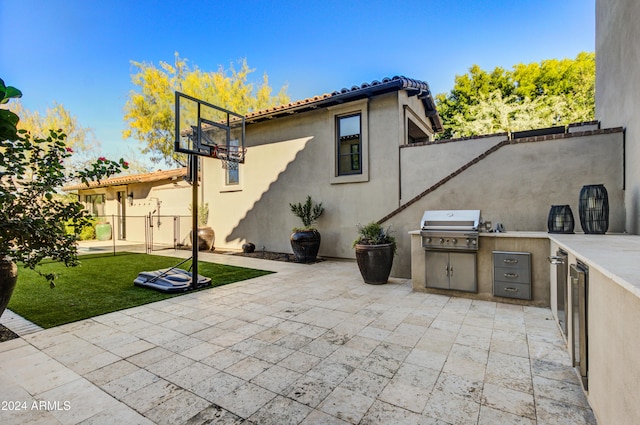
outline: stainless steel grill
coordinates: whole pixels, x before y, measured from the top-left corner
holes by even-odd
[[[478,227],[480,219],[480,210],[432,210],[424,212],[421,222],[422,247],[426,250],[467,251],[477,251],[479,238],[478,235]]]
[[[425,211],[421,221],[421,230],[422,246],[425,252],[426,279],[425,286],[431,288],[456,290],[470,292],[477,292],[477,275],[476,271],[478,244],[479,240],[478,227],[480,220],[480,210],[438,210],[436,211]]]

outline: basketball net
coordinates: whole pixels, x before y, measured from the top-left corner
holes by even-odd
[[[221,161],[223,169],[233,170],[237,170],[242,157],[243,157],[246,150],[235,146],[229,148],[221,146],[216,146],[214,150],[214,157],[218,158]]]

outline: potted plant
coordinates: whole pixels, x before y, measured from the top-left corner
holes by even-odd
[[[393,262],[393,258],[396,252],[396,242],[394,237],[390,233],[390,228],[385,229],[378,223],[372,222],[364,226],[360,225],[357,226],[359,236],[353,243],[356,253],[356,258],[359,269],[365,283],[372,284],[383,284],[387,282],[389,277]]]
[[[305,204],[289,204],[293,214],[302,220],[304,228],[294,228],[290,238],[292,248],[297,262],[307,263],[315,260],[320,247],[321,239],[320,233],[313,226],[324,211],[321,203],[317,204],[313,204],[311,196],[307,196]]]
[[[213,229],[208,226],[209,208],[208,203],[205,203],[198,206],[198,219],[197,217],[198,225],[197,233],[198,239],[198,250],[214,250],[215,234]],[[192,205],[189,208],[190,212],[192,209]]]
[[[71,181],[81,181],[86,184],[90,181],[100,179],[119,172],[129,165],[123,160],[116,162],[102,157],[83,170],[67,172],[65,161],[74,151],[65,144],[66,135],[61,131],[51,130],[47,138],[33,136],[26,131],[17,129],[19,117],[8,109],[0,109],[0,151],[2,158],[0,162],[0,316],[5,311],[16,283],[18,270],[16,263],[22,263],[26,267],[36,270],[53,286],[56,275],[40,273],[36,268],[44,258],[62,262],[67,266],[78,265],[76,242],[80,233],[90,222],[91,216],[78,200],[65,200],[58,194],[58,188]],[[5,104],[12,98],[21,97],[21,92],[13,87],[7,87],[0,78],[0,103]]]

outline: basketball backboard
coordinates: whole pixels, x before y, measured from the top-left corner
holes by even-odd
[[[182,93],[175,92],[175,151],[188,154],[218,158],[224,161],[244,162],[245,145],[245,123],[244,116]]]

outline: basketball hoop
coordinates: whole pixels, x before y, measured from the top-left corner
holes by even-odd
[[[240,162],[243,162],[245,153],[246,153],[246,148],[241,148],[237,146],[225,147],[227,146],[216,146],[213,153],[213,157],[221,160],[222,165],[223,169],[233,170],[237,170]]]

